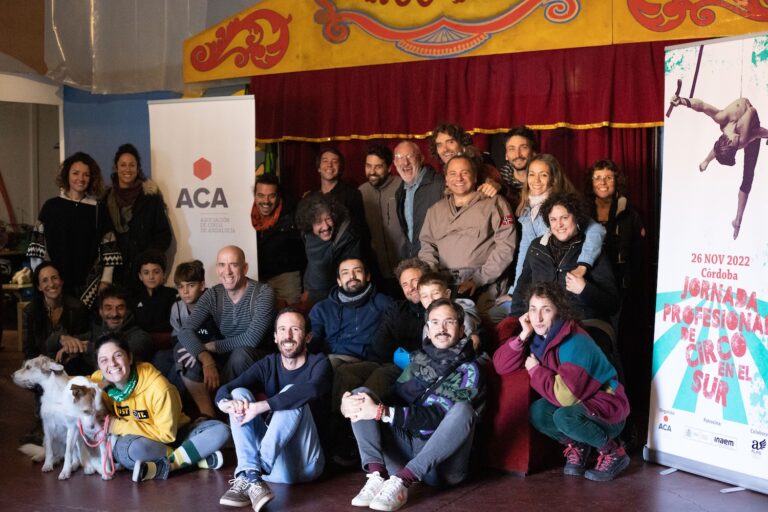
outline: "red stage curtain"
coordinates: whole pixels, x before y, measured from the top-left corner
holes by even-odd
[[[577,127],[650,127],[661,123],[664,108],[663,83],[664,43],[631,44],[438,60],[260,76],[251,78],[251,87],[256,99],[256,135],[260,141],[351,139],[421,137],[430,132],[437,122],[445,120],[458,123],[470,130],[497,132],[516,124],[523,123],[536,128]]]

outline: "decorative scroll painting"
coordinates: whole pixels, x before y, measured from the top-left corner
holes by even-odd
[[[507,2],[490,2],[479,0],[265,0],[186,41],[184,51],[184,75],[187,82],[257,75],[475,55],[482,55],[607,44],[611,42],[611,19],[609,9],[586,9],[584,0],[522,0]]]
[[[768,2],[761,0],[614,0],[614,43],[719,37],[751,33],[768,30]]]

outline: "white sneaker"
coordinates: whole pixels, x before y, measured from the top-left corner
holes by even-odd
[[[369,507],[374,510],[389,512],[395,511],[399,509],[407,502],[408,490],[405,486],[400,478],[396,476],[391,476],[381,487],[379,491],[370,503]]]
[[[355,497],[351,500],[351,505],[358,507],[368,507],[373,499],[378,493],[382,486],[384,485],[385,481],[380,475],[378,471],[366,475],[368,480],[365,485]]]

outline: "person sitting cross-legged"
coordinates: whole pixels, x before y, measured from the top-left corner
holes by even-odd
[[[320,476],[324,469],[325,458],[321,443],[324,433],[332,379],[331,366],[325,354],[311,354],[306,350],[310,336],[304,315],[291,308],[285,308],[276,316],[274,337],[279,353],[273,353],[258,361],[239,377],[221,387],[215,396],[218,408],[229,415],[237,461],[232,487],[220,498],[219,504],[237,507],[251,505],[257,512],[275,496],[265,481],[277,483],[293,483],[311,481]],[[260,393],[266,394],[266,399],[255,398]]]
[[[482,376],[471,341],[464,335],[463,308],[445,298],[432,302],[426,313],[429,336],[423,340],[422,349],[411,354],[410,362],[396,384],[397,395],[407,404],[402,407],[386,406],[368,388],[358,388],[343,395],[342,414],[351,420],[354,434],[358,444],[363,468],[367,475],[367,483],[351,501],[352,506],[369,507],[375,510],[393,511],[402,507],[407,501],[409,487],[420,480],[430,485],[456,485],[465,479],[469,472],[469,461],[478,407],[483,397]]]

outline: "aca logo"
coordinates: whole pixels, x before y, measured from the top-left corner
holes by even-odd
[[[754,455],[762,455],[763,451],[766,447],[766,439],[760,440],[753,439],[752,442],[751,446],[751,450]]]
[[[670,424],[668,423],[669,419],[667,415],[666,414],[663,418],[663,422],[659,423],[659,424],[657,428],[658,430],[662,430],[668,432],[672,432],[672,429]]]
[[[219,187],[214,190],[211,197],[211,192],[208,188],[202,187],[192,190],[184,187],[180,190],[176,205],[176,208],[188,207],[189,208],[202,208],[229,207],[223,189]],[[193,175],[202,181],[211,176],[212,172],[212,167],[211,162],[204,158],[200,158],[193,163]]]

